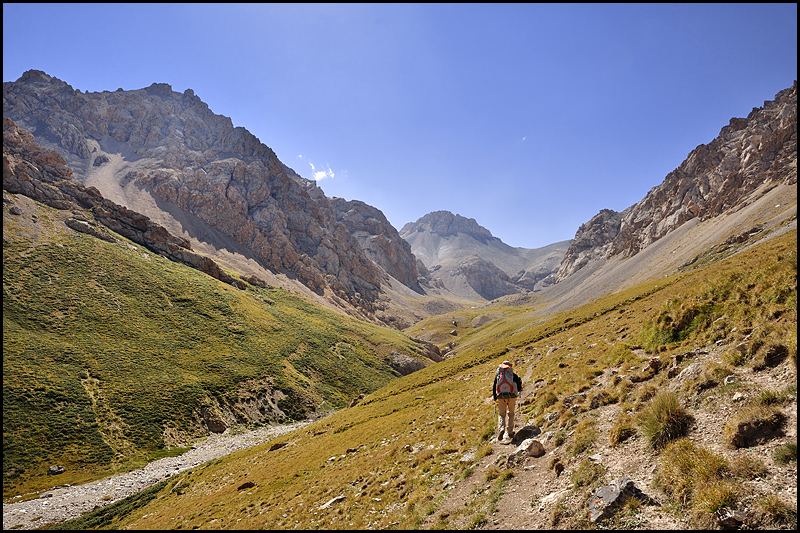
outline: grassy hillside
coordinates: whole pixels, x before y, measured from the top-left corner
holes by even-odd
[[[276,423],[342,407],[360,393],[369,393],[400,375],[388,365],[393,351],[414,355],[416,345],[400,332],[363,323],[304,301],[291,293],[275,288],[235,289],[191,268],[167,260],[129,242],[110,243],[69,230],[59,221],[65,214],[39,205],[21,216],[4,216],[3,271],[3,498],[53,485],[53,478],[46,475],[49,464],[67,467],[57,482],[73,484],[139,465],[165,454],[180,454],[193,439],[206,434],[209,422],[233,424]]]
[[[343,409],[296,432],[181,473],[142,493],[62,526],[89,527],[260,529],[482,527],[497,506],[510,479],[523,473],[493,465],[476,481],[476,468],[492,450],[494,415],[490,386],[495,366],[503,359],[512,359],[534,393],[519,406],[525,418],[549,434],[548,449],[573,468],[571,489],[579,504],[558,503],[550,527],[585,527],[586,490],[610,480],[585,457],[602,441],[611,439],[621,454],[634,449],[631,440],[646,439],[659,454],[658,481],[671,498],[663,511],[696,518],[695,527],[708,527],[708,520],[718,508],[732,508],[748,494],[726,489],[718,496],[708,490],[720,478],[696,475],[701,467],[679,464],[680,449],[667,446],[680,434],[657,426],[671,402],[654,393],[667,387],[667,372],[641,367],[657,354],[662,361],[704,346],[727,347],[722,359],[675,393],[680,404],[712,409],[722,399],[728,400],[734,389],[719,386],[726,372],[747,369],[754,372],[790,360],[795,374],[793,390],[770,391],[758,401],[778,410],[796,393],[797,234],[793,231],[726,260],[605,297],[567,313],[540,318],[533,308],[502,309],[495,320],[476,327],[464,325],[490,310],[475,309],[438,317],[414,327],[413,335],[433,329],[454,339],[457,356],[386,384],[353,408]],[[619,404],[617,424],[608,436],[598,434],[598,405]],[[755,463],[727,470],[724,488],[765,470]],[[454,488],[471,483],[474,487],[452,511],[437,512]],[[792,513],[773,501],[775,524],[790,525]],[[576,409],[561,409],[564,397],[583,392],[588,396]],[[676,440],[681,449],[709,454],[688,440]],[[688,355],[679,363],[681,371],[693,362]],[[613,375],[629,375],[631,379],[613,379]],[[289,444],[272,450],[275,441]],[[456,320],[456,336],[448,334]]]

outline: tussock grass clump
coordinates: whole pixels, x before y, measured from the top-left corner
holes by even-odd
[[[609,442],[615,448],[636,434],[636,429],[633,417],[626,415],[622,415],[616,422],[609,431]]]
[[[796,395],[796,387],[788,388],[782,391],[768,390],[763,390],[759,395],[756,400],[759,404],[767,406],[772,405],[782,405],[794,401],[793,399]]]
[[[788,464],[792,462],[797,463],[797,444],[795,440],[794,442],[789,442],[778,447],[773,453],[774,460],[779,464]]]
[[[683,436],[686,432],[693,419],[681,404],[676,394],[669,391],[664,391],[657,394],[652,400],[636,417],[636,422],[645,437],[654,449],[663,448],[667,443]]]
[[[578,423],[575,429],[570,446],[568,447],[568,451],[572,456],[576,456],[592,447],[597,437],[596,420],[592,418],[588,418]]]
[[[719,480],[712,483],[706,483],[699,485],[695,495],[695,501],[691,513],[695,527],[706,529],[711,529],[715,524],[718,513],[735,506],[740,490],[731,480]]]
[[[594,488],[599,487],[602,483],[606,468],[600,464],[596,463],[588,458],[584,458],[578,466],[572,473],[570,477],[571,482],[577,487],[585,487]]]
[[[497,479],[505,480],[509,479],[514,476],[514,471],[507,469],[501,469],[495,466],[491,466],[485,470],[485,481],[491,481]]]
[[[797,508],[787,504],[776,495],[770,494],[759,498],[756,502],[756,508],[758,512],[758,519],[762,526],[778,528],[779,527],[786,527],[790,530],[795,530],[797,527]]]
[[[729,466],[730,472],[733,477],[741,479],[754,479],[758,477],[766,475],[768,472],[766,465],[758,458],[747,455],[743,455],[735,457],[730,461]]]
[[[665,492],[673,503],[688,510],[697,527],[709,527],[713,522],[714,513],[735,503],[737,494],[735,486],[724,479],[730,468],[726,459],[701,446],[696,445],[688,439],[682,438],[666,445],[661,454],[660,464],[653,482]]]

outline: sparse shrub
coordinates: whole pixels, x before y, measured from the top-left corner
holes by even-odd
[[[549,466],[555,473],[557,477],[563,472],[564,466],[560,458],[556,456],[551,459]]]
[[[775,449],[773,456],[774,460],[779,464],[787,464],[793,462],[797,463],[797,444],[795,440],[794,442],[789,442],[782,445]]]
[[[718,386],[724,379],[726,377],[734,373],[732,368],[726,365],[721,365],[713,363],[705,367],[695,383],[695,388],[698,392]]]
[[[463,480],[467,478],[472,475],[473,471],[474,473],[475,466],[469,466],[460,472],[456,478],[458,480]]]
[[[636,401],[638,404],[642,404],[648,401],[654,397],[658,393],[659,389],[658,387],[651,383],[639,387],[637,391],[636,397]]]
[[[684,409],[676,395],[669,391],[663,391],[656,395],[650,403],[636,416],[636,423],[653,448],[660,449],[669,442],[683,436],[686,432],[692,420],[691,415]]]
[[[757,371],[761,371],[765,369],[777,366],[785,360],[789,355],[789,349],[782,343],[771,343],[766,344],[758,350],[753,361],[753,369]]]
[[[564,519],[569,517],[572,513],[568,506],[564,502],[565,498],[562,497],[556,504],[552,513],[550,521],[551,526],[555,527]]]
[[[485,513],[481,512],[473,517],[468,528],[472,530],[477,529],[485,525],[487,521]]]
[[[758,403],[765,406],[772,405],[780,404],[783,400],[783,396],[779,392],[771,390],[764,390],[759,394],[758,399]]]
[[[591,399],[590,404],[590,408],[595,409],[599,407],[617,402],[618,400],[617,396],[610,391],[606,389],[600,389]]]
[[[566,430],[562,429],[560,431],[556,432],[553,439],[554,441],[554,446],[556,447],[560,446],[565,442],[566,438]]]
[[[543,408],[549,407],[557,402],[559,397],[551,391],[546,391],[541,397],[540,403]]]
[[[740,367],[746,365],[750,361],[750,357],[745,347],[740,348],[738,347],[730,348],[723,354],[722,358],[725,363],[736,367]]]
[[[501,469],[495,466],[491,466],[485,470],[485,480],[490,481],[499,478],[502,480],[506,480],[514,476],[513,470]]]

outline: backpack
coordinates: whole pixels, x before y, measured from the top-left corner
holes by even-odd
[[[498,398],[510,398],[518,396],[518,386],[513,378],[514,376],[512,368],[510,366],[502,364],[498,367],[496,381],[496,393]]]

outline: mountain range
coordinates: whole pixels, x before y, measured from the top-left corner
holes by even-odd
[[[605,209],[578,229],[574,239],[532,250],[507,246],[475,221],[444,211],[432,212],[396,231],[377,208],[356,200],[326,197],[313,181],[302,178],[242,126],[234,128],[229,118],[213,113],[191,89],[179,94],[162,82],[137,90],[83,92],[41,71],[32,70],[3,86],[3,115],[33,134],[38,144],[61,153],[77,182],[96,189],[107,199],[150,218],[173,235],[190,242],[192,249],[225,267],[276,285],[290,286],[314,300],[357,317],[400,328],[447,307],[472,305],[511,295],[532,294],[600,268],[601,264],[636,256],[664,238],[736,211],[794,184],[796,148],[796,83],[743,118],[733,118],[713,142],[699,147],[642,200],[620,213]],[[646,264],[639,268],[658,276],[692,259],[699,249],[688,245],[670,252],[674,260],[667,270]],[[620,287],[603,281],[608,291]]]
[[[17,81],[3,83],[4,133],[4,364],[15,370],[5,377],[4,420],[4,486],[19,491],[19,479],[40,489],[47,481],[30,466],[43,457],[68,457],[68,467],[115,464],[233,426],[298,419],[343,407],[359,393],[369,395],[396,377],[398,384],[365,401],[374,409],[385,399],[411,390],[402,376],[418,373],[423,387],[439,381],[427,369],[443,362],[453,380],[469,380],[473,369],[535,341],[529,328],[554,316],[540,340],[588,321],[658,292],[661,279],[697,270],[796,230],[797,148],[797,86],[785,89],[743,118],[733,118],[712,143],[700,145],[640,201],[621,212],[603,210],[576,230],[575,238],[536,249],[509,247],[473,219],[444,211],[433,212],[396,230],[379,209],[360,201],[326,197],[315,182],[302,178],[245,129],[212,112],[190,89],[180,94],[161,82],[139,90],[83,92],[41,71],[30,70]],[[615,329],[616,351],[636,362],[639,349],[624,328]],[[150,362],[158,376],[142,375],[130,353]],[[370,382],[348,374],[352,364],[375,377]],[[593,312],[585,306],[615,297],[624,299]],[[542,361],[561,345],[537,346]],[[159,400],[143,406],[140,399],[157,392]],[[785,322],[783,307],[768,319]],[[580,320],[562,314],[581,307]],[[329,433],[341,434],[358,420]],[[636,310],[644,315],[659,304]]]

